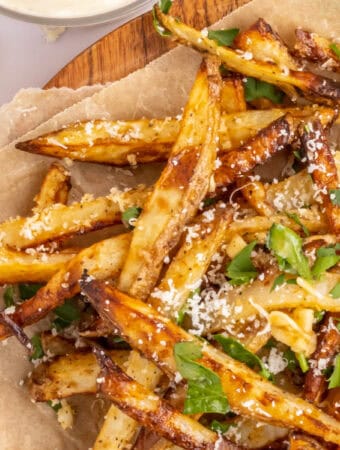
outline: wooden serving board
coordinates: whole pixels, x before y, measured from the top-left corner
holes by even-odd
[[[153,28],[151,11],[134,19],[105,36],[84,51],[69,63],[46,84],[45,88],[60,87],[77,88],[86,85],[92,85],[98,83],[105,83],[117,80],[142,67],[175,46],[170,40],[160,37]],[[251,0],[176,0],[171,10],[171,14],[181,17],[184,22],[199,29],[210,25],[237,8],[249,2]]]

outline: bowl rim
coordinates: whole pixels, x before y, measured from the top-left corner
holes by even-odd
[[[116,9],[103,13],[90,16],[72,17],[67,17],[63,18],[57,17],[51,17],[39,16],[23,13],[13,9],[0,5],[0,14],[19,20],[40,25],[55,26],[62,26],[71,27],[93,25],[105,23],[114,20],[119,20],[132,14],[137,14],[141,11],[143,7],[149,3],[150,7],[154,3],[150,0],[135,0],[134,2]]]

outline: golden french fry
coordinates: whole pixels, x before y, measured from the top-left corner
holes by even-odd
[[[221,108],[223,113],[238,113],[247,110],[247,105],[245,99],[243,83],[240,78],[233,77],[231,78],[225,78],[222,80],[221,101]]]
[[[100,370],[95,357],[91,351],[81,352],[73,352],[67,355],[56,357],[50,361],[42,363],[34,369],[28,380],[28,388],[33,399],[40,402],[57,399],[66,398],[73,395],[97,392],[97,380]],[[109,353],[116,363],[122,365],[127,358],[128,351],[114,350]]]
[[[162,173],[145,205],[135,227],[129,252],[119,280],[119,285],[122,290],[137,293],[139,297],[146,299],[157,281],[164,259],[179,240],[184,226],[195,214],[201,201],[205,196],[209,188],[210,178],[213,173],[216,155],[217,135],[220,122],[220,98],[221,80],[218,61],[207,59],[202,64],[197,76],[184,112],[182,127],[167,164]]]
[[[159,314],[156,310],[140,301],[121,292],[109,285],[99,281],[92,281],[88,282],[84,280],[81,285],[83,290],[99,313],[113,324],[131,345],[149,359],[158,364],[163,371],[173,378],[177,371],[173,350],[175,344],[180,342],[191,341],[200,347],[202,355],[198,362],[213,371],[220,377],[223,389],[228,398],[232,410],[239,414],[265,422],[270,422],[290,428],[298,428],[310,434],[318,436],[328,442],[340,444],[340,423],[317,408],[313,405],[298,397],[282,390],[260,376],[243,364],[218,350],[209,344],[201,341]],[[129,319],[136,316],[139,321],[135,323]],[[162,341],[167,342],[166,346],[162,345]],[[147,335],[148,339],[143,338]]]
[[[318,96],[318,99],[326,103],[338,103],[340,100],[340,89],[339,84],[327,78],[321,77],[309,72],[289,70],[283,70],[275,64],[257,61],[253,59],[249,59],[243,54],[238,53],[234,50],[228,47],[218,45],[214,40],[210,39],[197,30],[188,26],[170,15],[162,13],[159,7],[155,6],[154,10],[155,16],[158,21],[167,31],[171,33],[171,37],[179,43],[193,47],[199,51],[206,52],[218,56],[227,67],[234,71],[242,73],[244,75],[257,78],[290,91],[290,86],[294,86],[304,92]]]
[[[340,208],[336,193],[340,186],[337,170],[337,167],[326,136],[319,121],[315,121],[300,129],[301,137],[301,141],[307,157],[308,163],[308,169],[319,192],[325,212],[331,231],[337,234],[340,232]]]
[[[123,165],[167,160],[173,145],[180,131],[181,122],[177,119],[140,119],[128,121],[114,121],[98,120],[87,122],[78,122],[60,130],[29,141],[18,143],[17,148],[24,151],[62,158],[67,157],[74,160],[87,161],[117,165]],[[219,133],[220,139],[219,147],[221,153],[240,146],[272,122],[288,112],[298,121],[307,120],[312,115],[318,115],[323,125],[327,126],[334,118],[334,111],[329,108],[318,106],[310,106],[302,108],[272,109],[265,111],[243,110],[242,93],[239,80],[228,80],[223,80],[224,86],[222,90],[222,108],[231,112],[222,114]],[[111,128],[115,130],[114,136],[110,132]]]
[[[297,56],[308,61],[321,65],[322,69],[332,70],[336,72],[340,72],[340,57],[332,50],[331,46],[336,44],[329,40],[314,33],[308,32],[299,28],[295,30],[296,40],[294,49]]]
[[[68,171],[64,167],[57,163],[53,163],[49,169],[44,179],[39,192],[36,196],[34,200],[35,202],[35,206],[33,210],[33,213],[43,210],[43,209],[56,203],[62,204],[66,204],[68,199],[68,195],[71,188],[70,175]]]
[[[30,324],[35,323],[45,317],[48,313],[68,299],[80,292],[79,280],[86,270],[90,276],[95,276],[99,279],[115,278],[119,273],[126,258],[131,239],[131,234],[123,234],[97,243],[81,251],[58,271],[50,280],[47,284],[38,291],[35,296],[21,304],[17,305],[15,311],[10,317],[20,326],[26,326]],[[0,339],[3,339],[11,335],[11,331],[4,324],[0,324]]]
[[[130,206],[142,206],[148,195],[148,190],[142,187],[136,189],[121,193],[105,197],[99,197],[95,199],[82,201],[68,206],[60,204],[55,204],[35,213],[32,217],[21,217],[9,220],[0,224],[0,238],[3,245],[17,249],[22,249],[30,247],[35,247],[45,243],[53,241],[76,234],[82,234],[91,231],[97,230],[111,225],[121,221],[121,213]]]
[[[53,253],[45,253],[36,251],[33,249],[29,249],[25,251],[15,251],[8,249],[5,247],[0,247],[0,285],[4,284],[27,283],[41,283],[46,282],[57,272],[65,266],[68,261],[76,256],[78,251],[74,249],[62,250],[64,251]]]
[[[225,448],[232,450],[240,449],[237,445],[233,444],[205,427],[190,417],[181,413],[160,397],[127,375],[107,356],[100,350],[96,350],[96,355],[101,367],[101,376],[104,380],[99,385],[99,390],[103,393],[115,404],[123,411],[143,425],[147,427],[151,430],[179,445],[185,449],[210,450],[216,449],[216,445],[222,446],[225,441]]]

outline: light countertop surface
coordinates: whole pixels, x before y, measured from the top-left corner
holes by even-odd
[[[11,18],[0,15],[0,57],[1,61],[0,80],[0,105],[11,100],[15,94],[20,88],[41,87],[56,73],[74,57],[97,40],[133,17],[133,15],[122,20],[94,26],[75,28],[68,28],[65,33],[60,36],[56,42],[48,43],[39,25],[22,22]],[[145,11],[151,8],[146,6]]]

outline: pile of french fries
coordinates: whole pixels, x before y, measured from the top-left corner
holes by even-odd
[[[154,9],[155,29],[166,37],[205,53],[181,118],[116,121],[99,120],[74,124],[16,146],[21,150],[61,158],[123,166],[165,161],[159,180],[152,187],[143,186],[69,204],[70,176],[61,164],[54,162],[47,174],[29,217],[18,217],[0,224],[0,281],[5,287],[5,308],[0,317],[0,339],[15,335],[27,348],[35,367],[26,384],[34,401],[49,402],[64,427],[72,427],[73,410],[66,399],[83,393],[103,396],[111,402],[93,449],[200,449],[283,448],[298,449],[338,448],[340,444],[340,243],[340,152],[329,141],[329,131],[337,125],[340,102],[340,84],[301,68],[306,62],[339,72],[340,50],[334,43],[307,31],[297,30],[295,48],[290,50],[262,18],[227,43],[223,40],[230,31],[195,31],[170,14],[171,1],[161,1]],[[126,231],[81,249],[70,246],[70,237],[124,222]],[[30,341],[23,329],[49,315],[52,327]],[[278,177],[274,179],[267,165],[280,155],[286,155]]]

